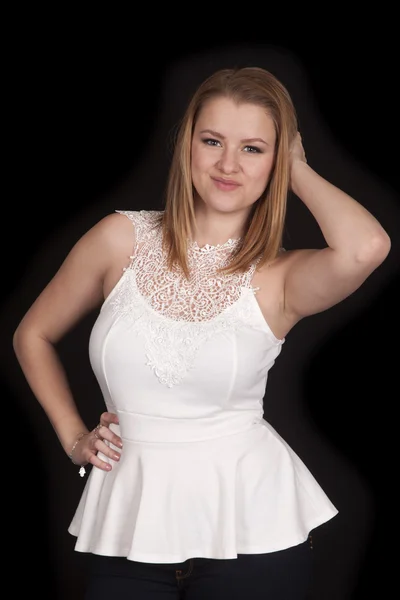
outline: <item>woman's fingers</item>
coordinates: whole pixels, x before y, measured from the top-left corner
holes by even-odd
[[[112,466],[109,462],[102,460],[101,456],[107,457],[113,461],[118,462],[120,459],[121,454],[117,451],[110,447],[106,442],[101,439],[95,438],[93,445],[93,453],[90,458],[90,462],[95,466],[102,469],[107,471],[111,470]]]
[[[122,448],[122,438],[109,428],[110,424],[118,424],[119,422],[117,414],[108,412],[104,412],[101,416],[98,426],[95,428],[94,433],[97,438],[106,440],[112,444],[117,447]]]
[[[122,439],[116,434],[107,427],[105,426],[98,426],[93,432],[96,441],[102,442],[106,441],[117,447],[122,448]],[[98,444],[96,447],[99,449]]]
[[[107,411],[101,414],[99,422],[92,432],[90,443],[91,455],[89,460],[91,464],[103,470],[107,471],[111,470],[112,466],[110,463],[102,459],[102,456],[117,462],[120,460],[121,453],[115,448],[122,448],[122,438],[109,428],[111,424],[119,424],[118,415]]]

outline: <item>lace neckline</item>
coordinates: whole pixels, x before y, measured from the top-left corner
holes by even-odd
[[[196,252],[206,253],[211,252],[217,252],[223,250],[232,250],[237,247],[241,240],[241,238],[230,238],[222,244],[213,245],[209,244],[205,244],[204,246],[199,246],[198,241],[189,240],[189,247]]]

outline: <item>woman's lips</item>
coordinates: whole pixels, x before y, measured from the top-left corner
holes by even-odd
[[[231,180],[227,180],[215,178],[212,178],[213,181],[217,188],[223,191],[231,191],[236,189],[241,185]]]

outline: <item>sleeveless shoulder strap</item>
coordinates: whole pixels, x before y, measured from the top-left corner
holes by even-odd
[[[135,229],[136,245],[139,245],[146,241],[149,235],[154,229],[158,225],[162,211],[146,210],[135,211],[123,210],[115,210],[115,212],[126,216],[132,223]]]

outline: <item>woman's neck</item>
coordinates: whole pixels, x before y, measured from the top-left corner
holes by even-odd
[[[245,223],[247,216],[243,214],[243,211],[231,213],[223,213],[215,211],[205,210],[199,207],[195,211],[196,222],[193,234],[193,240],[200,248],[206,245],[215,246],[223,245],[230,240],[236,240],[242,237]]]

